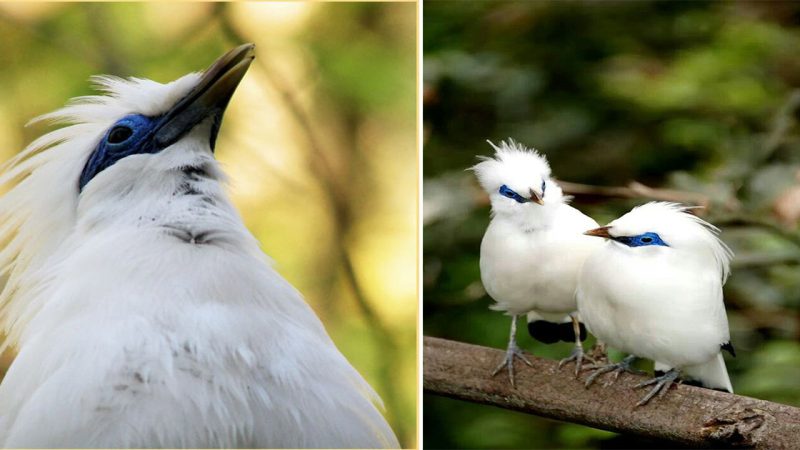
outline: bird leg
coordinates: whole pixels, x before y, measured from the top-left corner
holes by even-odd
[[[558,367],[559,369],[564,365],[575,360],[575,376],[577,378],[581,369],[583,360],[587,360],[593,363],[596,361],[585,355],[580,338],[580,324],[578,320],[574,315],[570,315],[572,322],[575,339],[575,345],[569,357],[562,359],[559,363]]]
[[[532,366],[531,362],[526,358],[516,344],[516,326],[518,315],[512,315],[512,321],[509,341],[505,357],[492,373],[492,377],[498,374],[503,368],[507,367],[508,369],[509,379],[512,387],[515,387],[515,382],[513,366],[514,357],[518,357],[529,366]]]
[[[656,385],[643,399],[636,404],[637,407],[645,405],[658,393],[659,397],[663,397],[673,383],[679,376],[679,371],[673,368],[662,375],[636,385],[635,388],[644,387],[652,384]]]
[[[603,387],[607,387],[614,383],[622,372],[643,373],[632,367],[632,363],[638,358],[634,355],[629,355],[620,362],[612,364],[600,365],[593,365],[587,366],[584,368],[595,371],[585,380],[585,387],[587,388],[600,376],[606,373],[613,372],[613,378],[605,383]]]
[[[607,365],[609,361],[608,358],[606,344],[603,342],[598,340],[590,350],[588,353],[590,359],[594,360],[596,365],[602,363]]]

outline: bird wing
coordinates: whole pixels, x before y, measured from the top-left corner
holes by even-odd
[[[717,280],[709,281],[713,291],[713,301],[709,302],[706,318],[708,325],[718,331],[718,353],[709,361],[703,364],[685,367],[682,371],[691,378],[701,382],[703,386],[715,389],[723,389],[733,393],[733,390],[721,350],[726,344],[730,345],[729,325],[724,304],[722,285]]]

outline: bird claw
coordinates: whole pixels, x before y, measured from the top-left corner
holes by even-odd
[[[522,360],[526,364],[531,367],[534,365],[527,359],[519,348],[514,344],[508,346],[505,357],[492,373],[492,377],[496,376],[502,369],[507,367],[509,375],[509,379],[512,387],[515,387],[514,366],[513,368],[514,358],[516,357]]]
[[[622,372],[639,373],[643,373],[643,372],[633,368],[631,364],[636,359],[632,355],[623,359],[621,362],[612,364],[587,366],[587,370],[594,370],[594,372],[588,376],[584,384],[587,389],[599,376],[612,371],[614,377],[607,381],[603,385],[603,387],[608,387],[615,383]]]
[[[575,361],[575,374],[576,378],[577,378],[582,368],[582,364],[584,360],[590,361],[591,363],[596,364],[595,360],[586,355],[583,350],[582,346],[575,346],[572,351],[569,357],[563,359],[559,361],[558,367],[559,371],[565,364]]]
[[[597,342],[589,351],[588,354],[590,358],[597,362],[596,365],[602,364],[604,365],[609,363],[605,344],[601,342]]]
[[[636,385],[635,388],[645,387],[653,384],[657,385],[652,389],[651,389],[645,397],[636,404],[636,407],[642,406],[648,403],[652,398],[658,394],[659,398],[663,397],[678,377],[680,373],[676,370],[672,369],[660,376],[643,382]]]

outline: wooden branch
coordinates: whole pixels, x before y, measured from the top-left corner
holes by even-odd
[[[575,379],[573,364],[558,370],[556,361],[528,356],[534,367],[516,362],[516,388],[511,388],[507,376],[490,377],[492,370],[504,355],[504,351],[431,337],[424,337],[423,386],[425,392],[467,401],[496,406],[559,420],[577,423],[603,429],[693,446],[716,447],[753,447],[757,449],[782,449],[797,448],[800,434],[800,408],[687,385],[679,385],[661,398],[654,399],[646,406],[635,408],[636,403],[647,391],[633,388],[635,384],[647,379],[645,375],[622,374],[614,385],[603,387],[606,375],[588,389],[583,386],[584,373],[579,381]]]
[[[642,198],[650,200],[664,201],[681,203],[689,205],[694,205],[708,208],[710,204],[710,199],[706,195],[699,193],[671,189],[653,188],[638,182],[634,181],[629,182],[627,186],[599,186],[582,184],[558,180],[558,182],[565,194],[572,195],[587,200],[595,199],[618,198]]]

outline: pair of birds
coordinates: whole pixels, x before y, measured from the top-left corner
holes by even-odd
[[[0,265],[6,280],[0,298],[1,322],[6,338],[2,348],[13,347],[18,352],[0,386],[0,446],[26,448],[68,447],[203,448],[211,447],[288,448],[322,447],[365,448],[399,447],[397,439],[379,410],[379,397],[337,349],[317,317],[296,290],[274,270],[223,191],[224,176],[212,153],[225,108],[254,58],[254,45],[246,44],[227,52],[202,74],[192,73],[165,85],[144,79],[95,78],[107,95],[81,98],[42,119],[69,124],[36,140],[5,166],[0,182],[7,191],[0,199]]]
[[[728,277],[732,251],[717,237],[718,229],[689,212],[690,208],[673,203],[653,202],[639,206],[603,227],[570,205],[555,181],[545,157],[512,140],[493,147],[497,153],[491,158],[483,158],[473,169],[481,185],[490,197],[492,217],[481,244],[480,270],[484,287],[495,303],[492,308],[508,313],[512,319],[510,337],[505,357],[492,375],[506,369],[514,386],[514,358],[530,364],[516,345],[516,324],[519,316],[527,315],[529,333],[541,342],[575,341],[574,351],[560,363],[575,361],[577,375],[585,358],[581,343],[586,337],[586,327],[599,341],[631,355],[616,364],[584,366],[595,370],[586,380],[587,387],[602,374],[614,372],[614,379],[638,357],[655,361],[656,377],[639,386],[655,385],[637,405],[643,405],[659,393],[663,395],[680,375],[706,387],[733,392],[721,351],[726,350],[733,354],[721,288]]]

